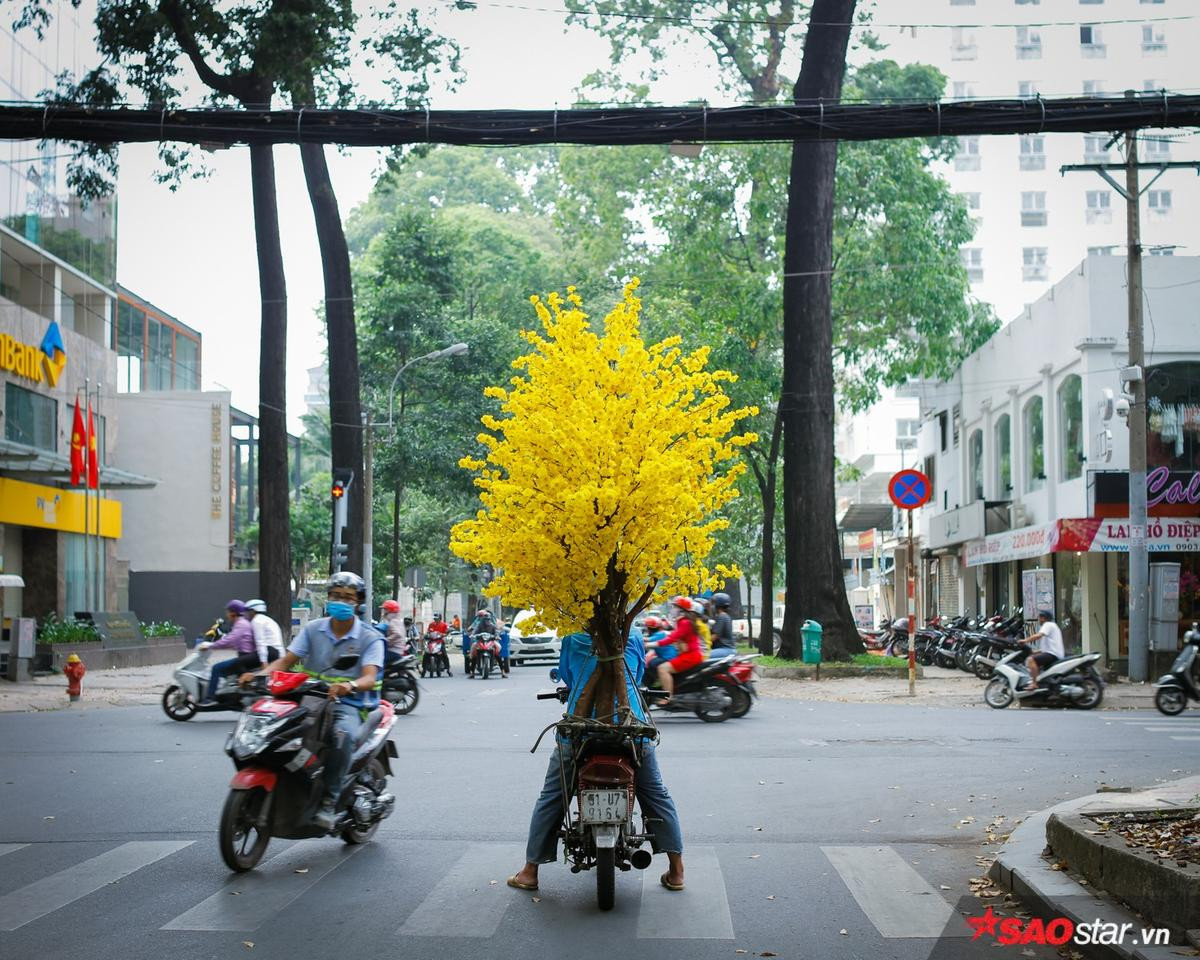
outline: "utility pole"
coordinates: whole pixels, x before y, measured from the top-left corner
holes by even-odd
[[[1060,173],[1088,171],[1097,173],[1126,200],[1127,226],[1128,364],[1119,374],[1129,396],[1129,492],[1128,665],[1129,679],[1134,682],[1146,682],[1149,671],[1149,564],[1146,536],[1147,521],[1146,458],[1147,404],[1143,328],[1142,248],[1140,241],[1140,197],[1169,169],[1188,168],[1200,171],[1199,162],[1139,163],[1137,152],[1138,135],[1136,129],[1124,132],[1125,160],[1123,164],[1083,164],[1062,166]],[[1142,167],[1158,171],[1143,187],[1139,186],[1139,172]],[[1110,174],[1117,170],[1124,170],[1124,187]],[[1117,133],[1107,144],[1110,148],[1122,135]],[[1128,90],[1125,97],[1132,98],[1135,94]]]
[[[364,580],[366,594],[365,601],[367,622],[374,622],[373,565],[373,465],[374,446],[372,427],[368,411],[363,417],[365,437],[365,445],[364,458],[365,462],[363,495],[364,503],[364,517],[362,541],[363,547],[363,560],[362,575]]]

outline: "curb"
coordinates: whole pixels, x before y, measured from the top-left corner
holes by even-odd
[[[1121,925],[1130,923],[1135,931],[1146,923],[1109,897],[1079,883],[1064,871],[1052,870],[1052,864],[1042,856],[1047,847],[1046,828],[1051,815],[1066,816],[1083,812],[1118,812],[1141,809],[1157,804],[1183,805],[1200,791],[1200,776],[1159,784],[1140,793],[1102,793],[1085,796],[1061,803],[1030,816],[1015,829],[998,853],[987,874],[997,885],[1013,894],[1035,915],[1047,920],[1057,917],[1067,917],[1076,923],[1099,921]],[[1105,960],[1176,960],[1180,946],[1133,947],[1106,945],[1090,945],[1084,955]]]
[[[822,680],[880,677],[886,679],[907,679],[907,668],[891,667],[826,667]],[[775,679],[815,679],[815,667],[773,667],[766,666],[755,668],[760,677]],[[924,678],[923,668],[918,665],[916,675],[918,679]]]

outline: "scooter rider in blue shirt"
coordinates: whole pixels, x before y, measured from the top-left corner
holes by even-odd
[[[343,780],[352,758],[355,741],[367,712],[379,704],[380,677],[384,658],[384,639],[373,627],[360,621],[355,615],[356,607],[365,601],[365,584],[361,577],[351,572],[338,572],[328,579],[326,617],[309,622],[282,657],[261,670],[259,675],[278,670],[287,671],[299,662],[308,674],[332,679],[327,696],[335,701],[330,708],[334,713],[324,779],[326,792],[313,823],[326,830],[332,830],[336,819],[336,803],[342,792]],[[340,657],[358,656],[357,664],[345,670],[334,670],[333,665]],[[249,683],[257,673],[245,673],[239,680],[244,684]]]
[[[635,791],[638,803],[651,828],[655,852],[666,852],[670,869],[659,878],[662,886],[674,892],[684,889],[681,828],[675,805],[661,777],[653,744],[646,741],[642,747],[641,762],[636,771]],[[556,861],[558,830],[563,818],[563,780],[559,750],[557,743],[551,756],[543,789],[535,805],[530,824],[524,868],[507,880],[508,885],[523,890],[538,890],[538,865]],[[573,713],[579,697],[597,665],[590,636],[578,632],[563,638],[558,671],[559,681],[571,688],[566,713]],[[641,724],[650,724],[639,690],[645,667],[645,646],[640,630],[632,628],[624,652],[626,687],[630,710]]]

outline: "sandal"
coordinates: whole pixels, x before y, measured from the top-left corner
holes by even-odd
[[[538,883],[532,883],[532,884],[517,880],[516,875],[512,875],[507,880],[507,885],[516,889],[527,891],[538,891]]]
[[[660,876],[660,884],[669,891],[676,892],[682,891],[684,888],[684,883],[674,883],[669,880],[669,872]]]

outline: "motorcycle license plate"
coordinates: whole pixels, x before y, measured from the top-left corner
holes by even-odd
[[[623,790],[584,790],[580,792],[581,818],[584,823],[596,823],[603,824],[624,822],[628,817],[628,793]]]

